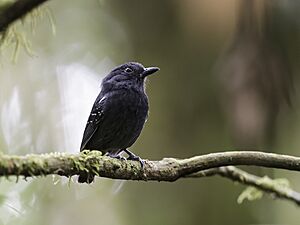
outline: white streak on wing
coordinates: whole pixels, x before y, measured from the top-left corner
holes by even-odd
[[[106,96],[105,96],[101,98],[98,103],[100,104],[105,98],[106,100]]]

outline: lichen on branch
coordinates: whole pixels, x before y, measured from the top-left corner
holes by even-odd
[[[135,161],[115,159],[107,156],[103,156],[100,151],[84,151],[78,154],[61,153],[37,154],[30,154],[23,156],[5,155],[0,153],[0,176],[22,176],[27,177],[36,176],[57,175],[69,177],[85,172],[92,175],[114,179],[151,181],[175,181],[180,178],[197,178],[218,175],[243,184],[252,186],[264,192],[275,194],[277,197],[292,201],[300,206],[300,194],[287,187],[278,184],[276,180],[261,178],[236,168],[232,165],[247,165],[300,171],[300,157],[253,151],[231,151],[207,154],[185,159],[165,158],[159,161],[152,161],[146,160],[143,169],[139,162]]]
[[[231,151],[207,154],[184,159],[165,158],[159,161],[152,161],[146,160],[143,169],[138,162],[114,159],[107,156],[102,156],[101,151],[85,151],[79,154],[59,153],[39,154],[31,154],[23,156],[0,155],[0,176],[20,175],[29,176],[34,176],[56,174],[69,177],[85,171],[93,174],[99,176],[117,179],[136,180],[147,180],[170,181],[174,181],[181,177],[184,177],[196,172],[213,168],[234,165],[246,165],[266,167],[300,171],[300,157],[253,151]]]

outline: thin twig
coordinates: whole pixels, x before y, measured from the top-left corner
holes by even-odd
[[[276,197],[292,201],[298,205],[300,205],[300,194],[287,186],[279,185],[278,182],[267,177],[260,177],[249,173],[233,166],[229,166],[225,167],[222,167],[209,169],[197,172],[197,173],[187,175],[186,178],[197,178],[213,176],[218,175],[236,182],[257,188],[259,190],[275,195]]]

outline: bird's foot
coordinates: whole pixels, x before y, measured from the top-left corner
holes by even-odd
[[[123,160],[127,160],[127,158],[126,158],[120,154],[120,152],[116,154],[114,153],[109,153],[108,151],[107,156],[108,156],[112,158]]]
[[[128,154],[128,156],[127,160],[139,161],[140,163],[142,168],[144,168],[145,162],[145,161],[138,156],[133,153],[130,151],[126,149],[122,150]]]

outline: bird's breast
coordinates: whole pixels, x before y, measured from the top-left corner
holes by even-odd
[[[146,120],[148,111],[148,100],[145,92],[139,93],[134,90],[127,90],[125,91],[120,91],[113,93],[106,98],[107,102],[105,112],[105,119],[99,128],[99,132],[102,136],[105,135],[109,141],[109,146],[112,146],[118,149],[121,148],[126,148],[132,145],[140,134]]]
[[[117,108],[118,108],[122,109],[120,111],[121,115],[119,116],[123,116],[125,121],[131,120],[130,121],[133,125],[136,123],[144,123],[145,120],[147,116],[148,110],[148,101],[147,97],[144,92],[139,92],[131,90],[128,90],[121,95],[123,96],[120,96],[120,100],[115,104],[118,104]]]

